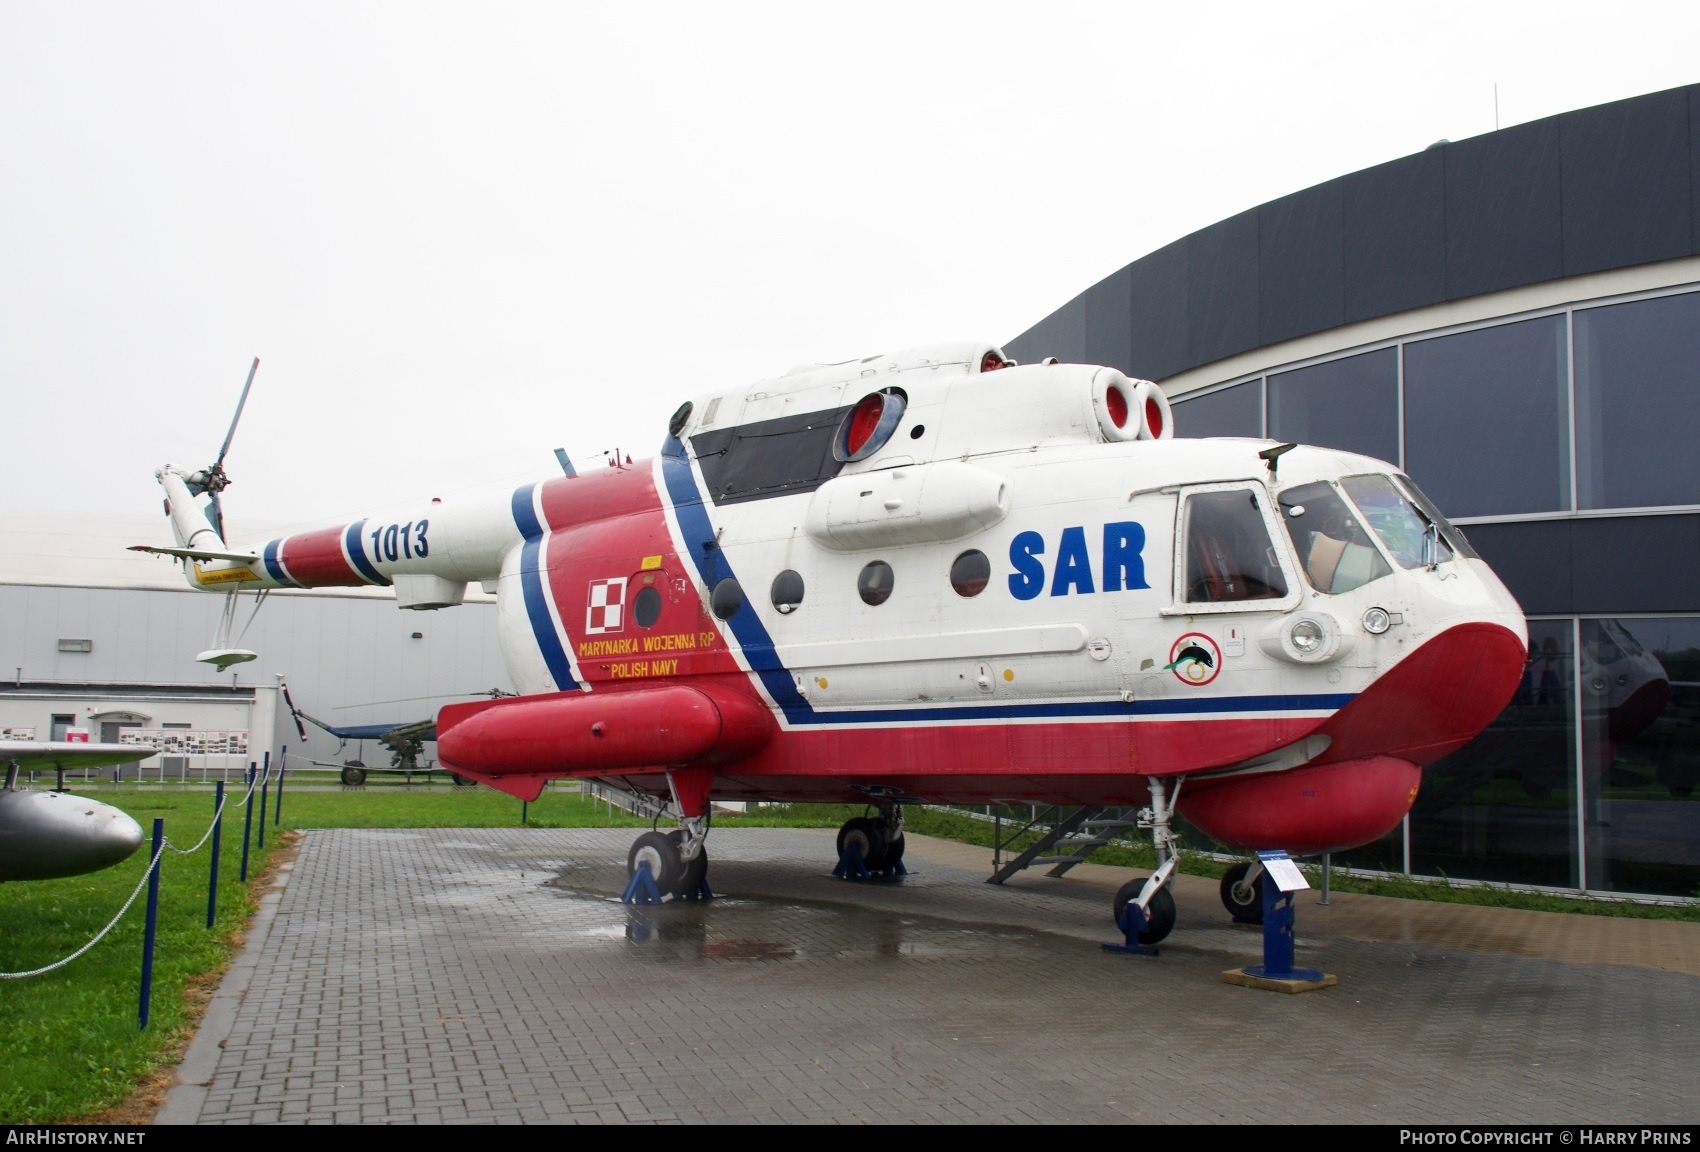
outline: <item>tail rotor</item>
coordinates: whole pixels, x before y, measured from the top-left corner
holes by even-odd
[[[260,361],[256,356],[249,370],[229,429],[214,463],[185,478],[191,495],[210,494],[209,521],[221,540],[225,540],[225,534],[220,494],[231,482],[224,468],[224,462],[230,448]]]

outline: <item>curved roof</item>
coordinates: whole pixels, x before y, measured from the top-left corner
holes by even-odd
[[[1355,322],[1543,281],[1700,254],[1700,84],[1557,115],[1454,143],[1446,143],[1270,201],[1184,237],[1122,268],[1006,344],[1006,352],[1026,363],[1051,354],[1067,361],[1103,364],[1158,380],[1250,350]]]

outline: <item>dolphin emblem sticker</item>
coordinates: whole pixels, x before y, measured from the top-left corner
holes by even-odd
[[[1216,642],[1206,634],[1193,632],[1182,636],[1175,641],[1170,650],[1170,662],[1163,667],[1171,672],[1182,682],[1191,686],[1203,686],[1213,681],[1219,673],[1221,664],[1221,652]]]

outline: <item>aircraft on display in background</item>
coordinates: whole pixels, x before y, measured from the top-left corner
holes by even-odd
[[[349,741],[355,741],[360,750],[356,757],[339,762],[309,761],[317,766],[339,769],[341,782],[350,788],[362,786],[370,772],[404,774],[431,774],[443,771],[430,759],[421,763],[425,743],[436,741],[435,720],[427,719],[392,724],[334,725],[309,715],[295,705],[286,683],[279,683],[284,699],[303,743],[308,739],[304,721],[339,739],[336,755],[342,755]],[[375,740],[390,753],[390,765],[386,767],[370,767],[359,757],[364,755],[363,744],[368,739]],[[473,787],[478,782],[467,776],[451,773],[455,786]],[[494,688],[487,695],[496,698],[507,694]]]
[[[5,782],[0,791],[0,881],[51,879],[78,875],[106,868],[130,857],[142,843],[143,831],[135,820],[114,806],[65,792],[61,787],[51,792],[18,788],[19,772],[52,770],[62,775],[65,770],[133,762],[155,754],[152,747],[70,741],[39,742],[22,740],[0,740],[0,765],[5,767]]]
[[[518,697],[445,705],[435,719],[442,766],[527,800],[560,777],[587,778],[667,800],[680,829],[639,835],[627,861],[674,895],[695,891],[706,871],[709,800],[867,802],[877,815],[848,821],[838,841],[876,871],[901,860],[906,803],[1142,805],[1160,865],[1116,895],[1116,916],[1137,903],[1153,943],[1174,925],[1175,813],[1225,845],[1309,854],[1366,844],[1397,826],[1417,795],[1423,765],[1463,745],[1490,723],[1516,690],[1526,665],[1528,629],[1511,594],[1425,496],[1391,464],[1346,452],[1250,439],[1175,440],[1168,401],[1156,385],[1099,365],[1013,364],[992,345],[955,344],[820,366],[691,398],[672,415],[658,456],[531,484],[492,497],[424,501],[404,515],[353,521],[233,548],[195,502],[227,484],[222,468],[158,470],[176,545],[191,587],[229,592],[387,584],[404,610],[451,608],[475,581],[496,592],[499,638]],[[1257,906],[1259,877],[1245,865],[1223,889],[1231,912]],[[206,659],[229,657],[227,634]]]

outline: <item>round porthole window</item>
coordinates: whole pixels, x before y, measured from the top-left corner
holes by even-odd
[[[858,590],[862,600],[867,604],[875,606],[882,604],[889,598],[893,589],[894,575],[891,566],[883,561],[874,561],[867,564],[861,571],[858,578]]]
[[[660,593],[654,586],[645,586],[638,591],[633,603],[633,617],[639,627],[646,629],[653,627],[659,617],[662,607],[662,598]]]
[[[719,581],[712,590],[710,604],[713,615],[722,620],[728,620],[737,613],[744,603],[741,587],[735,578],[728,577]]]
[[[770,594],[773,605],[781,614],[790,614],[800,607],[804,594],[804,581],[797,571],[787,569],[777,575],[772,583]]]
[[[969,550],[958,556],[950,568],[950,581],[957,594],[965,598],[977,596],[984,590],[989,582],[991,571],[989,560],[985,554],[978,550]]]

